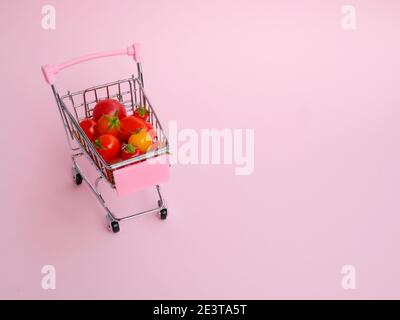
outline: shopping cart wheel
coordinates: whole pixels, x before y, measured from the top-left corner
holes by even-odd
[[[167,208],[163,208],[165,209],[160,210],[160,218],[163,220],[167,219],[168,211],[167,213]]]
[[[118,233],[120,230],[119,223],[116,221],[112,221],[110,225],[111,229],[112,232],[114,233]]]
[[[74,181],[77,184],[75,185],[80,185],[82,183],[83,179],[81,174],[79,173],[75,173],[73,177]]]

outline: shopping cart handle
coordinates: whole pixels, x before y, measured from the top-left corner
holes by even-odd
[[[57,64],[48,64],[41,67],[45,80],[48,84],[53,85],[56,79],[56,75],[62,70],[77,64],[96,59],[106,57],[121,55],[125,55],[132,56],[136,63],[140,63],[141,58],[140,53],[140,44],[134,43],[133,45],[125,49],[108,51],[91,54],[76,58],[63,63]]]

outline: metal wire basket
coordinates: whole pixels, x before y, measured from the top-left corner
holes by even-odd
[[[116,170],[143,160],[167,153],[169,149],[168,141],[165,135],[160,122],[145,93],[140,81],[132,76],[132,78],[111,82],[93,87],[80,91],[72,93],[69,92],[61,97],[61,109],[64,120],[71,139],[76,139],[80,145],[82,150],[98,168],[102,175],[110,183],[111,187],[115,188],[115,183],[113,173]],[[133,114],[136,109],[142,106],[149,112],[149,121],[152,125],[155,132],[155,136],[154,141],[158,147],[146,153],[127,160],[111,164],[104,161],[95,148],[84,133],[79,124],[83,119],[92,117],[94,106],[102,99],[119,99],[119,102],[125,106],[128,115]]]

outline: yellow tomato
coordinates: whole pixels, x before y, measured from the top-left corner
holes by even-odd
[[[140,150],[144,153],[146,153],[151,145],[152,145],[152,139],[148,132],[147,131],[143,129],[139,129],[139,130],[131,135],[128,141],[128,143],[134,146]]]

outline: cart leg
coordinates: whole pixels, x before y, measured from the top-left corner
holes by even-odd
[[[168,212],[166,204],[162,197],[160,187],[159,185],[156,185],[156,189],[159,197],[158,204],[159,210],[160,208],[159,214],[160,212],[160,217],[163,221],[164,220],[167,218],[168,214]]]
[[[104,177],[100,176],[96,179],[95,184],[94,193],[95,193],[99,201],[102,205],[105,210],[106,210],[107,214],[106,216],[107,224],[108,229],[114,233],[116,233],[120,231],[119,219],[112,214],[112,213],[107,206],[104,199],[101,194],[98,188],[100,182],[103,178]]]
[[[99,184],[103,177],[101,176],[96,179],[94,186],[91,184],[81,172],[75,160],[75,158],[80,156],[80,153],[72,156],[73,165],[72,169],[75,182],[78,184],[82,183],[82,181],[85,181],[95,195],[98,200],[105,210],[107,214],[106,216],[107,224],[108,229],[114,233],[120,232],[119,219],[115,217],[107,206],[106,203],[99,190]]]
[[[73,154],[72,157],[73,166],[72,167],[72,176],[75,183],[75,184],[79,185],[82,183],[83,179],[83,177],[79,169],[79,168],[76,163],[75,159],[80,156],[84,154],[82,153],[76,153],[78,154]]]
[[[72,168],[72,173],[73,179],[76,185],[80,185],[82,183],[83,179],[83,178],[81,174],[78,169],[74,166]]]
[[[116,233],[120,231],[120,229],[119,222],[115,220],[113,216],[111,216],[113,215],[108,213],[106,216],[106,217],[108,224],[108,229],[114,233]]]

